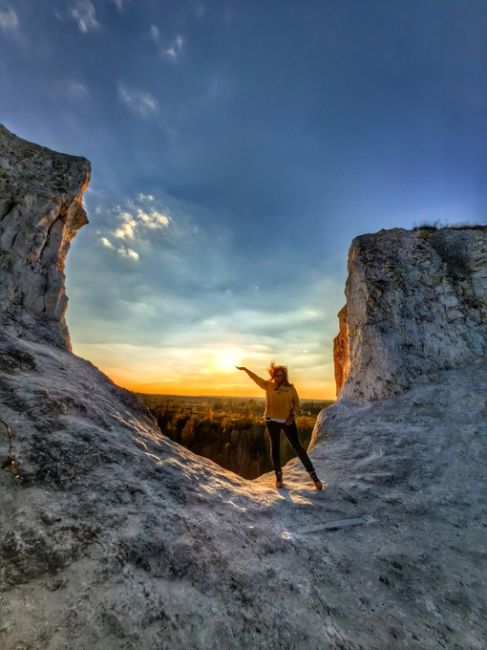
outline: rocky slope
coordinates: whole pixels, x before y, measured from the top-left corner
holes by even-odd
[[[271,474],[249,482],[194,454],[161,435],[152,416],[134,395],[114,385],[101,371],[69,352],[62,309],[38,307],[35,286],[43,297],[51,287],[47,257],[26,258],[23,239],[3,236],[7,230],[2,220],[1,258],[0,401],[0,551],[0,646],[7,649],[252,648],[280,649],[483,648],[487,633],[485,480],[487,413],[487,367],[484,359],[467,357],[484,325],[471,317],[469,345],[451,353],[455,361],[447,368],[441,355],[414,378],[385,399],[371,401],[383,388],[370,391],[368,372],[355,337],[366,337],[358,324],[366,308],[359,300],[370,293],[367,276],[347,307],[349,364],[343,390],[348,395],[318,417],[310,455],[327,484],[322,492],[315,492],[297,458],[284,467],[286,489],[276,493]],[[2,205],[10,206],[49,185],[53,204],[63,206],[61,224],[44,234],[57,274],[57,296],[63,296],[62,265],[68,240],[82,221],[80,202],[88,172],[88,163],[27,144],[1,130]],[[24,208],[16,223],[33,242],[45,212],[41,205],[38,216]],[[58,196],[50,184],[49,160],[57,159],[64,172]],[[389,236],[391,243],[410,236],[406,231],[388,231],[362,241],[374,251],[379,237]],[[36,178],[26,172],[32,158],[40,161]],[[391,366],[385,378],[401,377],[402,369]],[[457,334],[441,321],[444,333],[455,343]],[[349,285],[356,286],[356,265],[351,263]],[[369,344],[370,365],[377,367],[374,348]],[[400,352],[387,358],[392,365],[401,360]],[[412,285],[398,300],[414,292]]]

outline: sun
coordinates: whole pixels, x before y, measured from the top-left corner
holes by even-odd
[[[235,366],[240,365],[241,351],[237,348],[227,348],[220,351],[215,355],[214,365],[217,370],[221,372],[231,372],[235,370]]]

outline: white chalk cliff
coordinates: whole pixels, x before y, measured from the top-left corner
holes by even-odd
[[[401,229],[384,230],[372,235],[365,235],[355,238],[350,249],[346,290],[347,305],[339,312],[340,332],[335,342],[335,364],[340,398],[363,402],[385,398],[408,389],[423,376],[431,372],[485,362],[487,355],[487,227],[436,230],[425,228],[412,231]]]
[[[69,336],[64,318],[67,305],[63,273],[65,258],[71,241],[79,228],[88,222],[82,203],[82,196],[89,182],[90,166],[86,159],[60,154],[18,138],[9,132],[0,124],[0,267],[1,273],[0,296],[0,325],[13,335],[47,341],[70,348]]]
[[[66,327],[63,264],[69,242],[86,219],[81,202],[90,168],[84,159],[61,155],[22,141],[1,127],[0,132],[0,482],[0,647],[7,649],[219,649],[224,648],[307,649],[484,649],[487,636],[486,515],[485,485],[487,414],[486,305],[487,229],[472,229],[410,232],[397,229],[357,238],[351,247],[346,309],[341,312],[341,332],[335,347],[340,400],[318,417],[309,454],[326,485],[322,492],[316,492],[297,458],[284,466],[285,490],[275,491],[271,473],[249,482],[186,450],[161,434],[153,418],[136,396],[114,384],[92,364],[71,353]]]

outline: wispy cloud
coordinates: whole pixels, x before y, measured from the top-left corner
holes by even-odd
[[[154,43],[159,44],[160,42],[160,33],[158,27],[154,25],[151,25],[150,30],[150,36]]]
[[[202,328],[213,329],[219,331],[230,331],[237,326],[241,332],[255,332],[281,335],[286,332],[298,329],[303,330],[308,326],[314,327],[317,323],[321,323],[323,319],[322,313],[312,306],[302,305],[286,310],[273,310],[239,309],[217,316],[202,320],[201,324]]]
[[[0,10],[0,29],[5,33],[13,33],[17,31],[19,27],[19,21],[17,13],[12,9],[10,8],[4,11]]]
[[[144,227],[151,230],[160,229],[164,228],[168,226],[170,222],[170,218],[165,214],[154,209],[152,209],[149,211],[145,211],[139,208],[136,213],[137,218]]]
[[[159,29],[156,25],[151,25],[150,30],[150,37],[156,46],[159,53],[166,58],[175,62],[182,53],[185,41],[184,37],[180,34],[178,34],[171,40],[166,40],[162,39]]]
[[[132,249],[121,244],[118,248],[106,237],[100,237],[99,240],[103,246],[107,249],[111,250],[116,251],[117,254],[126,259],[134,261],[138,261],[140,257],[139,253]]]
[[[117,249],[117,253],[123,257],[130,260],[137,261],[139,260],[139,255],[137,252],[130,248],[126,248],[126,247],[122,245]]]
[[[156,116],[158,112],[158,104],[154,97],[150,94],[134,88],[130,88],[119,83],[118,92],[118,96],[121,102],[125,104],[132,112],[146,119]]]
[[[121,212],[120,217],[122,224],[112,233],[116,238],[127,239],[134,239],[137,223],[132,214],[128,212]]]
[[[101,237],[100,240],[103,246],[109,249],[113,249],[115,248],[113,244],[105,237]]]
[[[144,229],[153,230],[166,228],[169,224],[171,220],[168,215],[155,209],[152,209],[147,211],[141,208],[136,208],[134,212],[122,211],[119,216],[122,223],[112,234],[117,238],[124,239],[136,239],[136,234],[140,234]]]
[[[89,98],[91,93],[86,85],[73,79],[68,79],[66,80],[59,80],[53,81],[50,90],[54,97],[59,98],[67,98],[74,102],[80,102]]]
[[[148,194],[138,193],[136,200],[128,199],[124,207],[117,205],[112,210],[118,221],[118,225],[110,230],[103,231],[97,231],[99,241],[104,248],[115,252],[122,257],[129,260],[138,261],[141,254],[127,245],[139,244],[139,246],[146,249],[150,241],[149,232],[168,229],[173,220],[165,211],[156,207],[155,196]]]
[[[137,196],[137,200],[141,201],[142,202],[153,202],[155,197],[151,194],[147,194],[139,193]]]
[[[119,11],[122,12],[125,4],[128,0],[112,0],[116,6]]]
[[[183,50],[184,40],[181,35],[177,35],[175,38],[163,52],[171,59],[176,60],[179,56]]]
[[[75,81],[66,81],[66,90],[68,97],[72,100],[79,100],[86,99],[90,94],[88,88],[83,84],[79,82]]]
[[[75,4],[71,6],[70,11],[71,17],[75,19],[81,32],[86,33],[101,28],[96,18],[95,6],[88,0],[79,0]]]

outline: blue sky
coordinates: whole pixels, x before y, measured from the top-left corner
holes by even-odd
[[[66,268],[69,305],[67,317],[75,352],[89,359],[121,384],[147,391],[207,394],[259,394],[259,389],[233,367],[236,361],[262,374],[272,358],[289,366],[291,376],[304,396],[333,397],[332,341],[337,329],[336,313],[342,305],[348,247],[353,236],[383,228],[410,227],[425,220],[485,222],[487,211],[487,38],[487,5],[484,1],[414,0],[304,1],[0,0],[0,120],[17,135],[61,151],[87,157],[92,162],[92,182],[85,198],[90,224],[80,231],[73,243]]]

